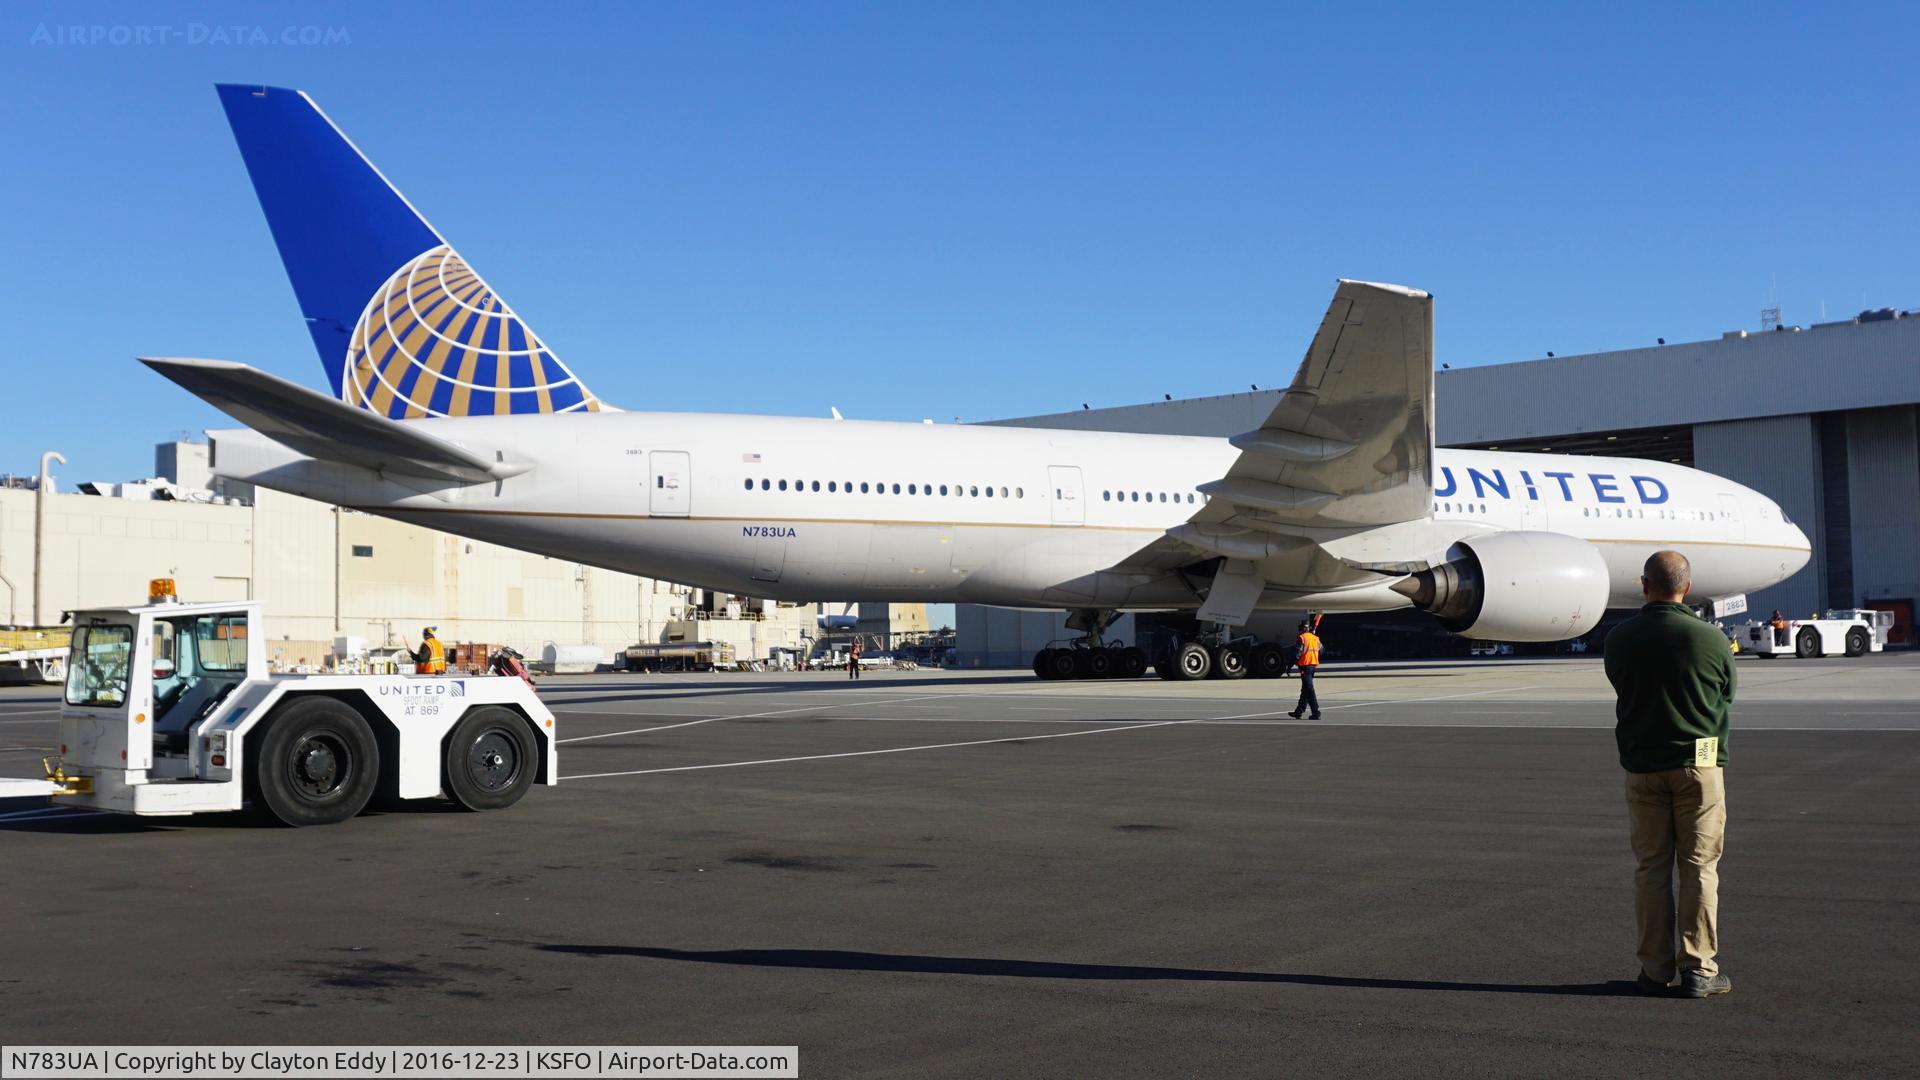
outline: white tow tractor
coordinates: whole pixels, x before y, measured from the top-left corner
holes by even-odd
[[[248,802],[288,825],[329,824],[352,818],[377,796],[384,801],[446,797],[467,810],[502,809],[518,801],[534,784],[557,782],[553,716],[523,679],[495,676],[269,675],[258,602],[181,603],[174,599],[171,581],[154,582],[152,602],[144,606],[75,611],[60,727],[61,757],[46,764],[55,803],[145,816],[240,810]]]
[[[1768,658],[1787,655],[1805,658],[1839,655],[1854,657],[1884,650],[1893,622],[1894,612],[1869,609],[1847,609],[1826,612],[1822,617],[1786,620],[1784,628],[1776,628],[1769,620],[1750,622],[1741,628],[1738,639],[1743,650]]]

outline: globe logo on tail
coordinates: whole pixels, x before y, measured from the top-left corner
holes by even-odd
[[[374,294],[356,324],[343,366],[342,399],[393,419],[600,411],[601,403],[452,248],[441,243],[400,266]]]

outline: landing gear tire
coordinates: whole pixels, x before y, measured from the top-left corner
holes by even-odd
[[[1206,679],[1213,668],[1213,661],[1206,647],[1196,643],[1188,643],[1175,650],[1172,657],[1172,678],[1183,681]]]
[[[255,750],[254,785],[261,805],[271,817],[288,826],[324,825],[348,820],[362,811],[376,790],[380,772],[378,745],[366,720],[351,707],[333,698],[306,696],[273,715]]]
[[[1821,655],[1821,650],[1818,633],[1811,626],[1802,629],[1796,639],[1796,655],[1800,658],[1813,658]]]
[[[517,802],[535,782],[540,754],[525,719],[510,709],[487,705],[468,712],[448,738],[443,761],[443,789],[456,804],[469,811],[500,810]]]
[[[1057,680],[1071,680],[1085,677],[1085,663],[1081,650],[1067,649],[1050,650],[1046,662],[1046,672],[1042,677]]]
[[[1247,648],[1236,644],[1218,646],[1213,653],[1213,677],[1222,679],[1233,680],[1245,678],[1249,673]]]
[[[1084,659],[1084,668],[1086,677],[1092,679],[1105,679],[1110,677],[1115,669],[1113,651],[1102,647],[1086,651]]]
[[[1126,679],[1136,679],[1144,675],[1148,666],[1148,661],[1145,651],[1137,647],[1127,647],[1117,651],[1112,677]]]
[[[1845,640],[1845,656],[1850,657],[1858,657],[1865,654],[1869,648],[1869,641],[1866,630],[1860,628],[1853,628],[1847,632]]]
[[[1051,666],[1051,657],[1055,650],[1048,648],[1039,651],[1035,654],[1032,666],[1035,675],[1040,679],[1049,680],[1055,677],[1052,673]]]
[[[1287,666],[1286,648],[1276,642],[1264,642],[1254,646],[1250,651],[1248,657],[1248,672],[1252,677],[1263,679],[1278,678],[1285,673]]]

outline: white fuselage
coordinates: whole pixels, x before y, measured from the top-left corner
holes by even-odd
[[[1167,571],[1108,572],[1201,509],[1200,485],[1224,476],[1239,454],[1225,439],[1006,427],[624,412],[416,421],[473,450],[532,463],[531,470],[496,483],[441,488],[305,458],[248,431],[215,432],[217,473],[530,551],[686,584],[786,600],[953,601],[1035,608],[1179,609],[1198,606],[1192,582]],[[1504,530],[1551,531],[1592,541],[1608,562],[1613,606],[1638,605],[1640,564],[1662,547],[1683,551],[1693,563],[1697,596],[1725,596],[1763,588],[1795,573],[1809,558],[1809,542],[1770,499],[1731,481],[1682,466],[1629,459],[1439,449],[1425,556],[1438,560],[1455,539]],[[1353,570],[1321,554],[1302,554],[1296,572],[1269,573],[1262,608],[1375,610],[1408,606],[1384,576]],[[1303,535],[1322,540],[1354,532],[1348,529]]]

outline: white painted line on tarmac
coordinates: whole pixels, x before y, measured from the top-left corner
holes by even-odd
[[[1119,724],[1142,725],[1193,722],[1189,719],[1144,717],[1136,719],[1108,718],[1057,718],[955,717],[880,716],[876,717],[841,717],[836,719],[852,723],[955,723],[1061,725],[1084,724]]]
[[[1736,715],[1735,730],[1741,733],[1776,731],[1781,732],[1848,733],[1904,732],[1920,732],[1920,727],[1870,726],[1839,727],[1835,726],[1820,727],[1780,726],[1761,724],[1738,724]]]
[[[1389,699],[1338,704],[1324,707],[1321,712],[1377,705],[1415,703],[1471,698],[1539,688],[1534,685],[1507,687],[1449,695],[1425,696],[1417,698]],[[1292,709],[1277,709],[1217,718],[1217,720],[1239,720],[1269,717],[1290,716]]]
[[[1130,724],[1123,727],[1111,727],[1055,733],[870,750],[698,765],[575,775],[560,778],[564,781],[680,772],[858,757],[1019,742],[1029,742],[1165,726],[1185,725],[1205,722],[1208,717],[1191,720],[1155,721]]]
[[[578,736],[555,741],[562,744],[602,739],[689,727],[723,721],[770,717],[815,711],[844,706],[845,702],[830,702],[818,705],[743,714],[710,717],[677,723],[624,731]],[[871,704],[883,704],[922,700],[924,694],[909,698],[899,698]],[[937,696],[963,696],[958,694],[936,695]]]
[[[578,736],[556,740],[559,745],[686,728],[724,721],[764,718],[810,712],[839,707],[852,708],[893,704],[905,708],[940,708],[952,706],[918,704],[937,698],[1031,695],[1046,691],[956,691],[929,695],[923,694],[861,702],[834,701],[817,705],[702,718],[663,725]],[[1127,722],[1135,725],[1145,723],[1188,723],[1206,721],[1227,721],[1284,715],[1289,710],[1276,709],[1214,718]],[[1479,696],[1537,688],[1531,685],[1473,692],[1443,697],[1407,700],[1429,701]],[[1323,711],[1389,703],[1380,701],[1328,705]],[[1009,710],[1020,708],[1038,708],[1008,706]],[[1059,711],[1070,711],[1063,706]]]

